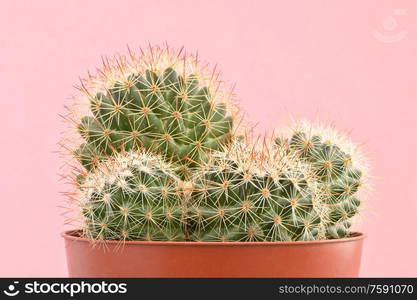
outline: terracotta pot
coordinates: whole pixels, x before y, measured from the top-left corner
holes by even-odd
[[[62,234],[65,240],[68,268],[70,277],[358,277],[364,235],[360,233],[354,233],[351,237],[342,239],[307,242],[165,242],[129,241],[122,244],[116,241],[99,242],[92,244],[86,239],[79,237],[79,231],[68,231]]]

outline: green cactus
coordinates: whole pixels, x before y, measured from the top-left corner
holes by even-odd
[[[192,229],[191,239],[201,241],[272,241],[315,240],[320,234],[321,217],[314,209],[315,186],[310,177],[308,166],[279,150],[269,149],[258,150],[245,143],[236,142],[228,153],[216,152],[212,159],[196,177],[195,182],[196,186],[189,215]]]
[[[178,185],[179,179],[171,172],[170,167],[161,158],[145,152],[130,152],[122,154],[117,154],[114,158],[101,162],[97,168],[86,175],[77,176],[82,200],[80,204],[84,222],[84,235],[93,240],[184,240],[184,213],[182,199]]]
[[[131,54],[129,58],[120,57],[114,62],[106,62],[100,76],[90,78],[82,82],[83,101],[88,100],[90,112],[78,113],[78,130],[85,141],[74,154],[87,170],[91,170],[105,157],[121,151],[137,150],[143,148],[153,152],[162,154],[177,167],[176,171],[183,180],[191,177],[191,170],[207,160],[209,153],[222,147],[230,142],[234,118],[236,111],[230,100],[232,95],[217,78],[218,74],[205,72],[205,66],[200,66],[196,57],[171,50],[154,47],[138,56]]]
[[[364,178],[363,174],[366,169],[362,163],[355,146],[345,137],[329,127],[318,125],[314,126],[305,122],[294,129],[289,138],[283,139],[280,138],[276,141],[277,145],[287,144],[288,148],[287,150],[296,153],[304,163],[310,164],[312,170],[319,184],[323,225],[326,231],[326,238],[342,238],[348,235],[352,217],[358,213],[361,202],[357,196],[358,191],[363,184]],[[356,156],[355,160],[352,156]]]

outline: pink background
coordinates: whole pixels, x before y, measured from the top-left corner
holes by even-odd
[[[226,79],[236,83],[236,91],[243,107],[261,130],[283,124],[292,116],[298,118],[317,118],[332,121],[341,129],[352,130],[352,138],[364,143],[373,163],[374,191],[361,226],[368,235],[363,257],[361,276],[417,276],[417,124],[415,115],[417,94],[417,1],[241,1],[6,1],[0,2],[0,73],[1,101],[0,196],[1,200],[0,231],[0,276],[67,276],[63,241],[58,234],[64,229],[60,206],[64,202],[59,192],[65,189],[58,176],[60,160],[55,152],[63,124],[57,114],[63,112],[63,105],[75,91],[71,85],[100,63],[100,55],[111,55],[118,51],[125,52],[127,43],[132,48],[166,41],[174,47],[186,46],[189,51],[199,50],[200,57],[218,65]],[[392,37],[394,42],[383,42]]]

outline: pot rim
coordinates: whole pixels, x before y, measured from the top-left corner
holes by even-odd
[[[81,232],[81,230],[68,230],[61,233],[61,236],[66,240],[91,243],[92,244],[115,244],[132,245],[173,246],[263,246],[286,245],[318,245],[336,243],[352,242],[355,241],[362,240],[367,237],[364,233],[358,232],[352,232],[350,237],[338,239],[334,239],[310,241],[288,241],[266,242],[213,242],[191,241],[129,241],[107,240],[93,240],[74,235]]]

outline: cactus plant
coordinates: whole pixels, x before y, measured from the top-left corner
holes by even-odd
[[[196,190],[193,197],[190,215],[194,240],[209,241],[273,241],[314,240],[320,233],[321,219],[314,206],[314,202],[317,195],[316,189],[309,165],[298,160],[296,156],[265,144],[260,147],[249,143],[236,141],[229,152],[218,152],[214,154],[211,161],[195,177]]]
[[[73,170],[81,175],[77,176],[76,183],[81,194],[79,205],[83,218],[85,235],[93,239],[144,240],[255,241],[306,241],[330,238],[341,238],[348,235],[352,219],[358,212],[361,201],[358,192],[366,178],[366,171],[356,147],[345,137],[329,127],[304,123],[281,136],[265,137],[261,143],[250,137],[241,139],[235,135],[239,116],[239,111],[233,100],[232,90],[219,80],[219,73],[200,63],[196,55],[187,55],[182,49],[151,47],[137,55],[130,51],[128,56],[117,56],[113,59],[103,59],[103,69],[81,81],[81,96],[75,98],[68,117],[77,133],[76,146],[63,143],[79,163]]]
[[[78,182],[81,193],[80,206],[84,222],[84,235],[93,240],[184,240],[183,219],[184,212],[179,187],[180,180],[173,174],[171,168],[161,157],[153,155],[145,151],[121,153],[100,163],[94,170],[78,177]]]
[[[75,102],[72,108],[72,119],[84,141],[74,153],[77,158],[88,171],[94,169],[102,159],[117,152],[135,150],[144,148],[155,153],[161,153],[169,161],[175,164],[177,173],[183,180],[190,177],[191,169],[206,161],[209,153],[229,143],[232,133],[233,123],[239,112],[233,102],[232,90],[219,80],[219,73],[215,70],[209,71],[208,66],[200,63],[197,56],[186,54],[183,49],[176,51],[167,47],[150,47],[139,55],[135,55],[129,50],[129,56],[119,56],[113,60],[103,59],[103,69],[95,76],[91,75],[86,79],[81,81],[79,88],[82,94]]]
[[[289,134],[285,137],[276,138],[276,143],[280,145],[286,144],[287,150],[298,155],[303,162],[309,164],[314,175],[317,180],[320,194],[320,203],[318,206],[321,211],[323,225],[325,229],[326,238],[341,238],[346,237],[349,233],[352,218],[358,213],[361,202],[358,191],[363,186],[367,179],[367,167],[364,159],[357,146],[352,143],[345,135],[341,134],[332,127],[319,124],[314,125],[305,121],[301,121],[289,130]]]

